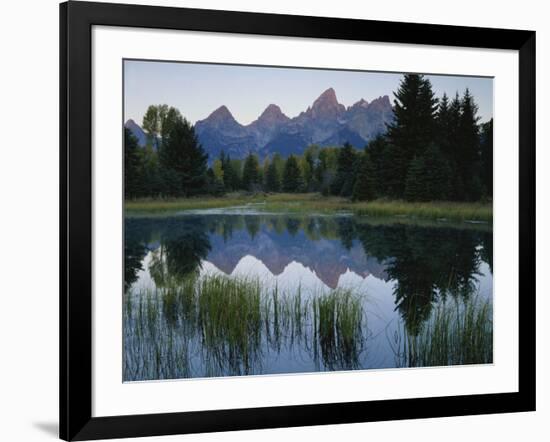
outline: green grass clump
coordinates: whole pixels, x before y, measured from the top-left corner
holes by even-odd
[[[340,368],[351,369],[358,366],[359,356],[363,346],[363,310],[360,298],[349,291],[335,290],[317,297],[313,302],[315,322],[315,332],[324,362],[330,369]]]
[[[453,304],[444,304],[436,308],[431,318],[417,335],[410,335],[404,327],[401,331],[403,338],[403,343],[397,353],[398,365],[409,367],[459,365],[492,363],[493,353],[493,336],[492,307],[489,301],[470,300]]]
[[[259,211],[291,213],[328,213],[349,212],[360,216],[383,217],[400,217],[437,220],[492,222],[492,205],[488,203],[442,202],[437,201],[416,203],[397,200],[377,200],[366,202],[354,202],[346,198],[322,195],[317,193],[293,194],[278,193],[274,194],[245,194],[234,193],[219,197],[200,197],[172,199],[142,199],[126,201],[125,206],[128,214],[138,214],[142,212],[155,212],[159,213],[191,210],[250,206]]]
[[[228,363],[234,371],[242,367],[244,373],[248,373],[260,347],[262,322],[261,301],[261,288],[259,282],[245,279],[234,279],[223,276],[215,276],[201,279],[198,283],[197,290],[198,320],[204,346],[211,353],[215,355],[217,361],[221,363]]]

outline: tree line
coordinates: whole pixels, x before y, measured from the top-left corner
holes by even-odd
[[[336,195],[359,200],[371,200],[377,198],[405,199],[411,201],[448,200],[463,201],[475,201],[492,198],[492,180],[493,121],[479,125],[478,108],[469,90],[450,99],[445,93],[440,101],[435,97],[430,80],[418,74],[406,74],[401,81],[399,88],[394,94],[394,117],[385,134],[377,136],[360,151],[347,143],[340,147],[321,147],[311,144],[302,155],[290,155],[286,160],[277,153],[260,161],[256,154],[249,153],[244,160],[233,158],[223,152],[208,166],[208,157],[198,140],[193,127],[175,108],[164,105],[149,106],[143,120],[142,126],[148,137],[146,148],[142,148],[129,130],[125,129],[125,194],[127,198],[146,197],[185,197],[202,194],[220,195],[235,191],[260,192],[320,192],[325,195]]]

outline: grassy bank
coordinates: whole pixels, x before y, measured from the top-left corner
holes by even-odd
[[[320,213],[351,212],[359,216],[412,218],[438,220],[492,222],[492,205],[488,203],[430,202],[416,203],[401,201],[379,200],[367,202],[353,202],[346,198],[334,197],[326,197],[316,193],[307,194],[258,194],[254,195],[238,194],[231,194],[221,197],[205,197],[174,199],[146,199],[127,201],[125,205],[127,211],[136,213],[143,212],[166,212],[247,206],[252,204],[254,209],[269,212],[281,212],[300,213],[309,212]]]

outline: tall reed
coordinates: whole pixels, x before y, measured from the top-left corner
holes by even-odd
[[[237,375],[248,374],[260,371],[264,353],[270,349],[277,354],[284,348],[289,349],[296,343],[300,344],[298,351],[309,351],[320,365],[320,369],[352,368],[357,366],[359,355],[365,345],[365,317],[359,297],[350,291],[334,290],[324,293],[310,294],[304,299],[300,286],[291,291],[282,292],[277,287],[266,289],[255,279],[212,275],[199,278],[194,276],[175,282],[167,282],[164,286],[125,295],[125,380],[188,377],[193,370],[200,370],[202,376]],[[193,367],[191,361],[199,355],[204,367]]]
[[[493,336],[492,305],[490,301],[475,299],[464,301],[449,302],[436,307],[430,318],[417,335],[410,334],[404,326],[400,327],[396,341],[396,357],[398,366],[413,367],[458,365],[492,363],[493,357]]]
[[[364,316],[360,298],[348,290],[340,290],[336,289],[313,300],[313,309],[315,313],[315,334],[324,364],[330,369],[350,369],[358,366],[359,356],[364,346],[363,323]]]

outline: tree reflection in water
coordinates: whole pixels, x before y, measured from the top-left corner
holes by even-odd
[[[294,261],[313,268],[320,279],[337,270],[341,275],[350,269],[359,274],[374,274],[392,283],[394,305],[408,336],[419,336],[435,308],[449,297],[456,301],[468,302],[477,290],[481,263],[486,262],[492,272],[492,232],[487,229],[462,229],[439,226],[423,227],[405,224],[373,224],[350,217],[261,215],[230,215],[198,216],[144,218],[127,218],[125,224],[125,380],[254,374],[272,372],[269,365],[287,357],[290,371],[336,370],[366,368],[370,333],[364,301],[360,294],[334,287],[315,296],[303,297],[298,282],[294,289],[283,293],[272,287],[262,287],[262,281],[222,276],[212,279],[199,277],[202,263],[216,257],[235,264],[244,256],[253,255],[269,267],[283,268]],[[137,285],[139,270],[146,270],[154,284],[154,289],[141,290]],[[303,362],[306,369],[296,369]]]

